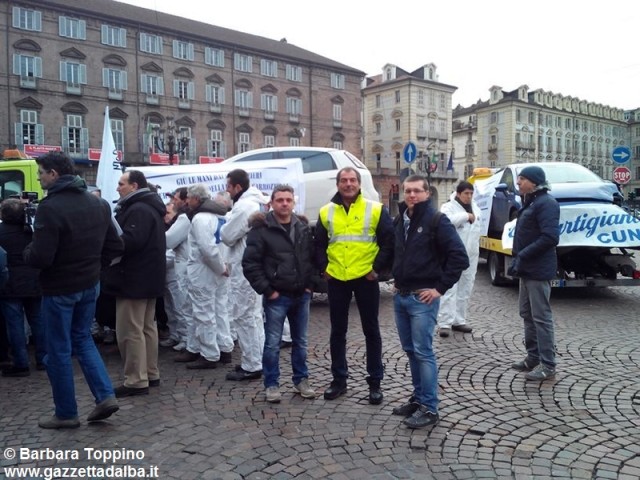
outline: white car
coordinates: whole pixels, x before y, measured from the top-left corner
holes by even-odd
[[[305,196],[305,214],[312,225],[316,223],[320,208],[331,200],[337,190],[336,183],[336,177],[339,170],[345,167],[353,167],[361,174],[361,190],[364,197],[371,200],[380,201],[380,197],[374,186],[371,174],[365,165],[354,155],[344,150],[330,148],[310,147],[267,147],[248,151],[226,159],[222,163],[236,163],[248,161],[268,161],[276,159],[300,158],[304,174]]]

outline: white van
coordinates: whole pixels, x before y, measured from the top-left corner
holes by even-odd
[[[336,177],[339,170],[345,167],[353,167],[361,174],[361,190],[364,197],[371,200],[380,201],[380,197],[374,186],[371,174],[365,165],[356,157],[348,151],[330,148],[312,147],[269,147],[247,151],[224,160],[221,164],[238,163],[249,161],[267,161],[277,159],[301,158],[305,188],[305,212],[311,224],[315,225],[321,207],[330,201],[337,191],[336,184]],[[243,168],[239,164],[237,168]]]

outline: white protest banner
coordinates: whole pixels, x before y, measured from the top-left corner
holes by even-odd
[[[560,205],[560,221],[559,226],[560,236],[559,247],[580,246],[612,247],[640,247],[640,220],[616,205],[596,203]],[[502,238],[502,247],[510,250],[513,245],[513,238],[516,222],[515,220],[505,225]]]
[[[178,188],[198,184],[205,184],[213,194],[226,190],[226,177],[229,172],[239,168],[246,171],[249,175],[251,185],[265,194],[270,196],[274,187],[279,184],[287,184],[294,188],[296,200],[296,213],[304,214],[305,202],[305,194],[302,165],[300,159],[273,159],[275,160],[187,165],[173,165],[134,167],[128,169],[133,170],[138,170],[145,174],[148,182],[160,187],[159,191],[161,195],[170,194]]]
[[[481,211],[480,222],[480,229],[481,235],[487,236],[493,199],[495,189],[499,182],[499,176],[495,175],[488,178],[476,180],[474,183],[474,199]]]

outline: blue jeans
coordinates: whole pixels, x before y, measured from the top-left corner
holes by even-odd
[[[434,300],[431,304],[423,303],[413,294],[405,296],[396,293],[394,297],[394,309],[397,328],[402,348],[407,353],[413,386],[413,393],[417,402],[426,407],[433,413],[437,413],[438,401],[438,374],[435,354],[432,347],[434,330],[437,323],[437,318],[440,300]]]
[[[332,376],[334,380],[346,384],[348,376],[348,368],[346,356],[346,337],[348,329],[348,317],[351,300],[354,295],[360,316],[362,328],[365,337],[367,370],[369,376],[368,380],[379,383],[383,379],[384,370],[382,359],[382,344],[378,318],[380,293],[378,280],[371,281],[362,277],[357,279],[346,281],[332,279],[328,280],[328,294],[331,326],[330,343]]]
[[[11,346],[13,357],[13,366],[20,368],[29,368],[29,362],[26,336],[24,322],[25,315],[30,326],[33,340],[36,348],[35,354],[36,360],[36,364],[42,364],[46,351],[45,347],[44,332],[41,317],[41,297],[25,297],[23,298],[3,298],[0,302],[0,309],[5,319],[8,339]]]
[[[549,368],[555,369],[556,364],[555,357],[554,324],[549,300],[551,291],[550,281],[525,279],[521,278],[519,284],[519,312],[524,321],[524,331],[525,345],[527,352],[527,364],[534,364],[540,363]]]
[[[105,366],[92,338],[90,331],[95,312],[95,305],[99,290],[99,283],[90,288],[69,295],[43,296],[42,303],[42,317],[45,327],[47,354],[44,360],[52,389],[56,416],[63,419],[78,417],[77,404],[76,404],[72,355],[77,358],[85,378],[97,404],[114,395],[113,387]]]
[[[295,386],[304,379],[308,378],[307,355],[307,334],[309,315],[309,308],[311,295],[308,291],[299,296],[291,296],[281,293],[279,297],[273,300],[264,299],[265,323],[265,341],[262,360],[265,388],[279,386],[279,379],[280,375],[279,362],[280,346],[285,318],[289,319],[292,340],[291,359],[293,373],[292,380]]]

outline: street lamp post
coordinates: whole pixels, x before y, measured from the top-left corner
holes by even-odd
[[[183,135],[176,139],[176,128],[173,122],[173,117],[167,117],[168,124],[166,133],[157,126],[154,129],[154,143],[157,149],[163,153],[168,154],[169,164],[173,166],[175,154],[183,154],[189,144],[189,138]]]

